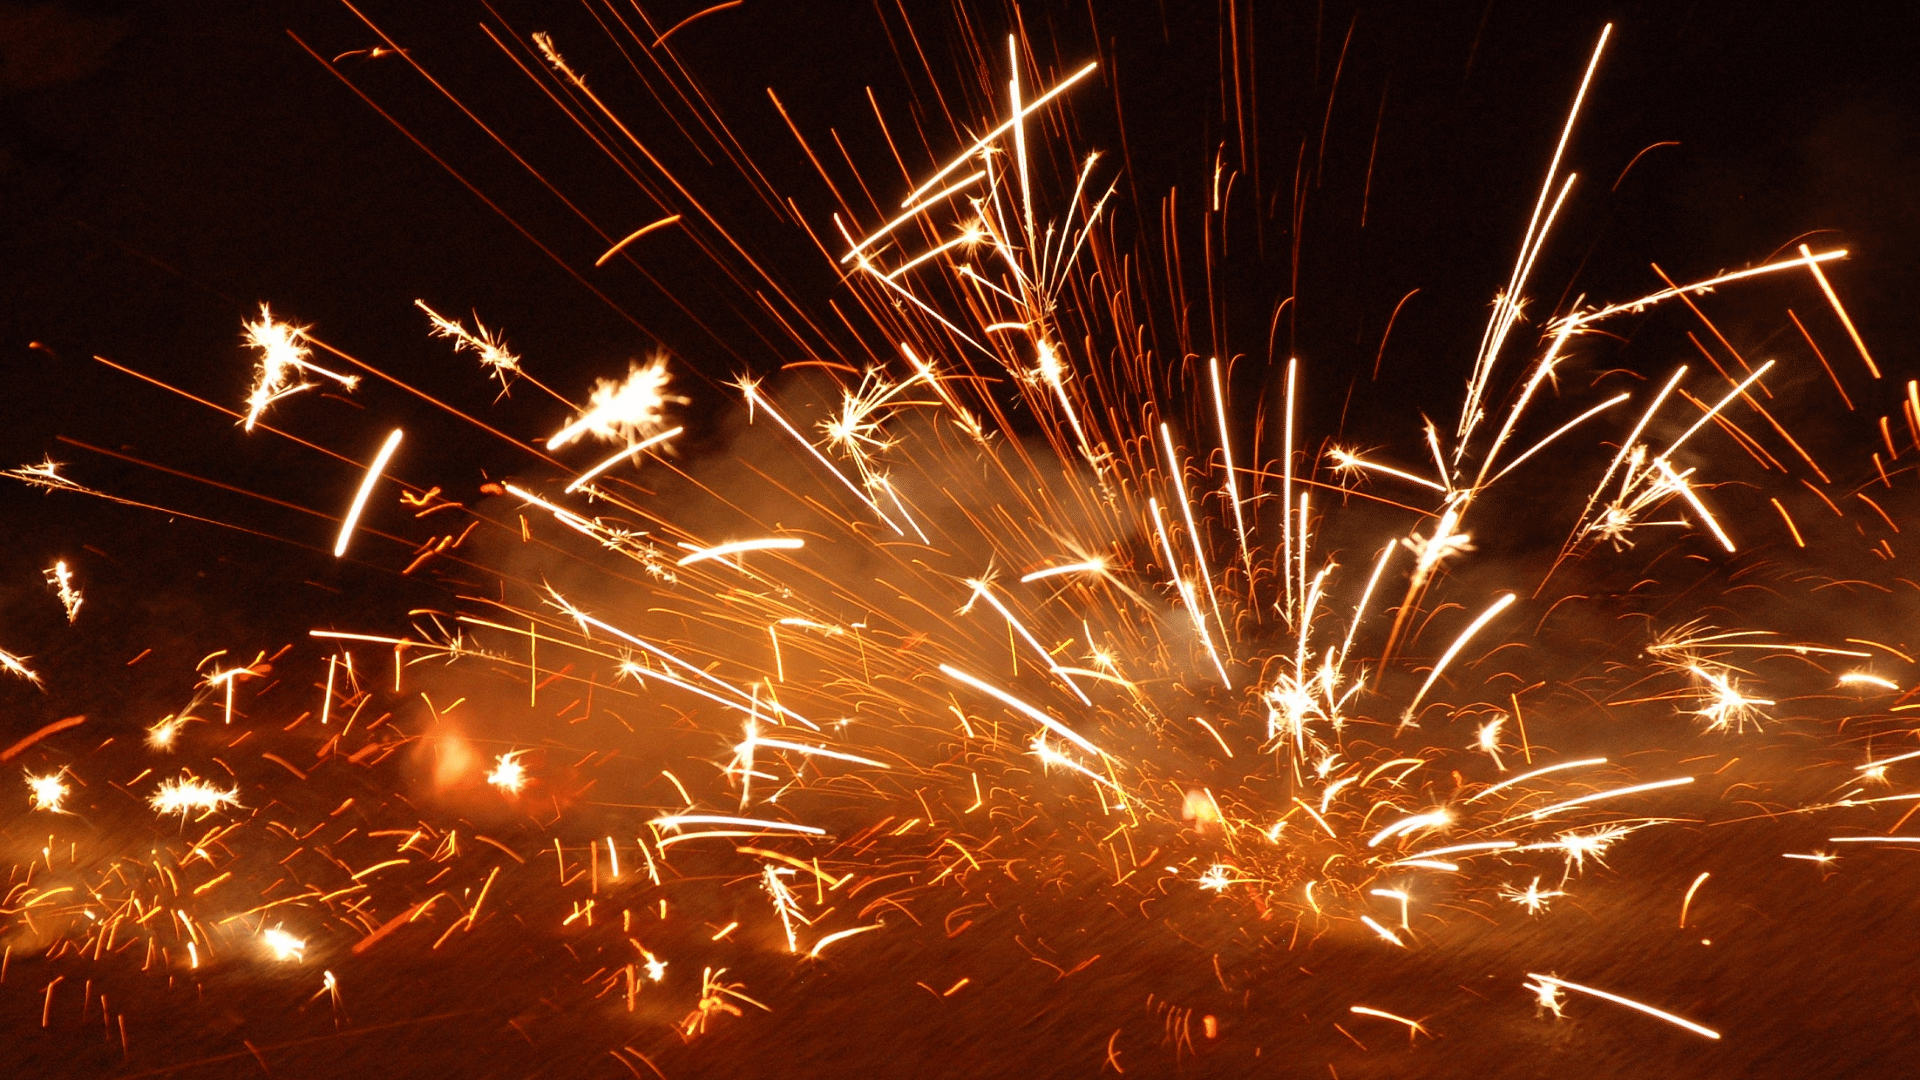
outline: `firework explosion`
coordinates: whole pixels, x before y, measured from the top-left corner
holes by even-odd
[[[356,478],[316,545],[442,580],[446,601],[414,610],[407,625],[325,625],[273,655],[207,655],[178,709],[100,741],[106,718],[59,720],[0,752],[23,775],[5,920],[11,996],[31,993],[42,1030],[82,1022],[130,1065],[144,1060],[136,1031],[174,995],[261,993],[346,1031],[383,1022],[354,1008],[358,977],[495,953],[585,1024],[599,1064],[641,1074],[718,1060],[835,970],[905,963],[901,986],[937,1005],[991,993],[1004,955],[1038,963],[1065,991],[1179,962],[1218,985],[1168,996],[1150,980],[1092,1041],[1083,1069],[1279,1055],[1342,1068],[1504,1024],[1646,1026],[1692,1040],[1734,1038],[1709,979],[1639,978],[1633,965],[1551,946],[1554,919],[1628,918],[1591,885],[1638,845],[1678,860],[1655,890],[1680,928],[1723,897],[1683,854],[1703,826],[1752,819],[1818,828],[1820,844],[1768,857],[1818,875],[1846,851],[1908,844],[1901,719],[1914,660],[1879,618],[1898,566],[1885,498],[1907,443],[1920,450],[1920,389],[1884,376],[1829,275],[1848,252],[1813,242],[1695,281],[1528,314],[1533,272],[1577,183],[1564,157],[1610,44],[1602,31],[1582,74],[1456,402],[1378,445],[1345,445],[1300,403],[1313,364],[1199,353],[1186,311],[1150,311],[1156,291],[1116,229],[1122,174],[1059,121],[1099,64],[1040,65],[1017,34],[980,47],[996,100],[939,159],[869,207],[805,222],[860,314],[864,355],[830,354],[804,324],[788,329],[802,361],[729,385],[731,455],[679,457],[695,400],[670,355],[648,355],[570,398],[488,325],[417,302],[430,333],[507,395],[523,386],[556,402],[553,424],[518,436],[444,405],[463,425],[526,451],[517,471],[464,501],[411,475],[403,428],[371,446],[333,448],[299,421],[306,399],[339,393],[369,408],[423,390],[264,304],[243,329],[253,380],[243,399],[199,402],[256,438],[298,441]],[[578,120],[652,159],[563,39],[488,28]],[[1276,973],[1349,958],[1387,976],[1289,995],[1311,1034],[1230,1040],[1234,1017]],[[1744,356],[1713,318],[1716,298],[1741,290],[1787,299],[1807,348]],[[1697,360],[1608,370],[1630,323],[1691,320]],[[1875,442],[1821,446],[1792,433],[1821,393],[1873,414]],[[603,264],[671,225],[739,245],[665,168],[684,205],[608,245]],[[14,482],[159,510],[50,459],[8,470]],[[1806,554],[1845,546],[1883,559],[1880,573],[1827,574]],[[45,576],[69,623],[81,619],[83,579],[61,560]],[[7,677],[39,688],[60,673],[0,652]],[[455,989],[449,1010],[406,1022],[452,1022],[490,1007]],[[1832,588],[1852,596],[1852,613],[1802,611]],[[1473,971],[1472,1005],[1433,970]],[[1232,177],[1219,172],[1209,197],[1222,220]]]

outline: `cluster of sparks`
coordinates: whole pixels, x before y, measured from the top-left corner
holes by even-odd
[[[1075,169],[1063,216],[1050,218],[1032,120],[1095,69],[1089,64],[1034,94],[1015,40],[1005,117],[907,193],[891,219],[867,230],[836,214],[842,268],[890,342],[823,406],[806,383],[781,394],[743,379],[740,403],[808,490],[771,513],[736,499],[739,534],[697,534],[611,471],[678,436],[672,366],[658,356],[598,384],[539,447],[560,454],[591,436],[618,449],[554,480],[500,486],[497,505],[456,509],[526,544],[531,521],[560,527],[542,542],[670,604],[544,586],[516,601],[468,596],[401,632],[316,630],[326,670],[303,761],[262,750],[275,779],[215,783],[187,771],[149,787],[148,808],[179,830],[168,861],[108,860],[89,882],[53,849],[19,873],[0,917],[26,919],[48,955],[118,953],[141,939],[148,968],[197,970],[242,937],[291,969],[413,932],[435,948],[504,907],[502,880],[551,855],[565,905],[520,914],[614,941],[605,990],[632,1012],[643,988],[668,983],[668,961],[640,941],[717,942],[754,933],[733,923],[691,936],[671,927],[676,881],[705,870],[758,888],[773,948],[812,960],[898,926],[889,909],[961,907],[994,880],[1088,876],[1129,901],[1180,889],[1274,928],[1342,933],[1395,952],[1429,943],[1425,905],[1477,897],[1541,918],[1622,840],[1675,818],[1700,775],[1630,775],[1607,757],[1565,758],[1525,731],[1530,670],[1482,666],[1548,614],[1544,579],[1481,590],[1453,571],[1473,556],[1482,509],[1552,446],[1611,445],[1546,577],[1627,551],[1658,526],[1675,546],[1725,559],[1740,549],[1695,445],[1750,408],[1778,360],[1753,365],[1701,399],[1674,370],[1617,432],[1589,433],[1635,398],[1626,392],[1545,420],[1555,378],[1607,321],[1694,301],[1739,280],[1804,275],[1833,306],[1876,379],[1878,374],[1820,267],[1846,252],[1816,251],[1551,319],[1520,377],[1505,381],[1531,271],[1574,184],[1560,161],[1605,43],[1601,37],[1476,357],[1458,421],[1417,433],[1418,468],[1341,447],[1313,457],[1295,411],[1302,364],[1288,363],[1277,468],[1251,451],[1230,380],[1217,359],[1193,379],[1194,415],[1146,390],[1146,355],[1102,361],[1091,342],[1132,342],[1136,314],[1087,290],[1095,273],[1126,276],[1100,229],[1114,188],[1096,156]],[[499,804],[531,807],[562,784],[553,751],[481,751],[448,720],[468,713],[406,686],[427,660],[526,684],[529,706],[551,682],[688,717],[699,780],[661,753],[617,745],[603,757],[652,763],[645,820],[621,837],[560,834],[549,849],[421,821],[378,822],[355,841],[367,864],[309,861],[335,818],[284,822],[264,789],[376,766],[411,740],[433,742],[449,786],[477,780]],[[1825,688],[1893,696],[1902,684],[1867,667],[1904,656],[1880,642],[1827,645],[1688,623],[1645,645],[1660,689],[1633,701],[1667,702],[1705,737],[1743,738],[1779,705],[1764,670],[1782,657],[1852,665]],[[276,320],[265,306],[245,330],[259,367],[238,416],[249,432],[299,391],[359,379],[315,365],[312,329]],[[766,1006],[714,965],[661,1017],[686,1040]],[[266,670],[259,662],[208,674],[201,690],[225,719],[170,715],[147,730],[151,753],[186,753],[188,720],[235,746],[236,686]],[[1342,510],[1378,481],[1430,505],[1362,544],[1357,572],[1341,564]],[[506,388],[530,374],[498,330],[448,319],[421,302],[432,329]],[[1576,992],[1718,1040],[1718,1031],[1615,992],[1535,973],[1524,985],[1554,1017]],[[365,469],[333,550],[340,555],[393,476],[397,428]],[[82,763],[26,776],[29,812],[70,815]],[[1855,785],[1812,810],[1864,806],[1902,754],[1868,762]],[[222,890],[266,861],[293,863],[251,908]],[[48,463],[8,473],[45,490],[88,492]],[[599,103],[544,35],[536,43],[558,81]],[[71,622],[82,602],[64,561],[47,573]],[[1369,1004],[1350,1011],[1428,1034],[1423,1021]],[[393,715],[416,698],[428,717],[403,739]],[[0,651],[0,668],[37,683],[24,658]],[[392,654],[392,680],[369,674],[368,652]],[[407,507],[455,506],[408,486]],[[1007,419],[1017,409],[1042,429],[1034,440]]]

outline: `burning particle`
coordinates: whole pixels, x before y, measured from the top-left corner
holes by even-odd
[[[30,799],[33,809],[56,813],[65,813],[62,804],[70,792],[69,786],[65,783],[62,771],[40,777],[30,773],[25,776],[30,792]]]
[[[17,656],[4,650],[0,650],[0,668],[37,686],[41,685],[41,679],[39,675],[25,664],[25,660],[31,658]]]
[[[460,321],[448,319],[432,309],[422,300],[416,300],[415,305],[428,315],[433,327],[432,336],[454,340],[454,351],[472,351],[490,375],[500,380],[503,394],[507,391],[513,378],[521,373],[521,359],[508,349],[503,335],[497,330],[489,331],[475,315],[473,332],[469,332]]]
[[[511,751],[497,756],[495,767],[486,777],[486,781],[503,792],[516,794],[522,790],[528,779],[525,768],[520,759],[525,751]]]
[[[665,407],[670,404],[684,404],[688,399],[667,392],[671,379],[664,357],[657,357],[644,365],[634,361],[624,382],[600,378],[590,394],[588,406],[577,418],[547,440],[545,449],[556,450],[571,444],[587,433],[608,442],[640,442],[665,427]]]
[[[1534,981],[1527,986],[1534,991],[1543,1006],[1554,1009],[1556,1015],[1560,1015],[1558,991],[1562,989],[1572,990],[1609,1001],[1644,1013],[1698,1034],[1709,1039],[1717,1040],[1722,1037],[1718,1032],[1673,1014],[1625,997],[1551,976],[1529,973],[1528,978]]]
[[[147,729],[146,743],[149,748],[159,751],[169,751],[174,747],[179,733],[186,721],[185,717],[170,715],[155,723]]]
[[[357,386],[358,377],[334,372],[310,363],[311,350],[304,342],[308,328],[277,321],[272,317],[267,304],[262,303],[260,321],[244,323],[246,345],[260,352],[254,384],[248,395],[244,430],[251,432],[266,409],[280,399],[311,388],[316,384],[305,381],[301,376],[307,371],[333,380],[349,392]]]
[[[272,959],[279,962],[298,962],[303,960],[306,941],[296,937],[281,927],[276,926],[265,930],[261,934],[262,944],[266,947]]]
[[[53,587],[64,609],[68,623],[73,624],[84,601],[81,591],[73,585],[74,575],[65,560],[58,560],[53,567],[44,572],[49,585]]]
[[[210,813],[221,808],[238,806],[238,788],[223,790],[188,773],[179,778],[163,781],[149,800],[150,806],[160,815],[179,813],[183,818],[193,813]]]

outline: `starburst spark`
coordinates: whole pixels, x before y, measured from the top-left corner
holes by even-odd
[[[159,815],[178,814],[183,820],[190,815],[207,815],[219,809],[239,806],[239,791],[237,787],[224,789],[189,774],[162,781],[148,801],[150,807]]]
[[[272,315],[268,305],[262,303],[258,320],[244,324],[244,342],[259,353],[254,383],[246,399],[247,409],[243,422],[244,431],[252,432],[261,417],[270,406],[291,395],[314,388],[317,384],[305,380],[303,376],[310,373],[332,381],[345,390],[352,391],[358,386],[358,376],[339,373],[319,366],[309,361],[313,350],[306,344],[308,328],[277,320]]]

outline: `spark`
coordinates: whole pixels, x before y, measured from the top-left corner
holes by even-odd
[[[1376,847],[1385,840],[1417,831],[1434,829],[1443,826],[1453,820],[1451,815],[1446,809],[1438,809],[1429,812],[1406,817],[1384,828],[1368,841],[1367,847]]]
[[[817,959],[823,950],[829,945],[852,936],[883,928],[882,924],[872,924],[835,932],[824,936],[816,942],[807,954],[810,959]]]
[[[64,770],[45,775],[25,774],[32,810],[54,813],[66,813],[62,805],[71,791],[63,778]]]
[[[1694,778],[1687,776],[1597,792],[1556,803],[1531,812],[1528,816],[1536,820],[1548,816],[1561,810],[1601,800],[1674,787],[1692,783]]]
[[[274,320],[267,304],[262,303],[260,320],[243,324],[246,344],[260,353],[254,384],[247,398],[248,409],[243,422],[244,430],[251,432],[266,409],[287,396],[313,388],[316,384],[304,380],[303,374],[310,373],[333,381],[349,392],[357,387],[358,376],[338,373],[310,363],[311,350],[304,342],[308,328]]]
[[[1024,584],[1060,575],[1084,573],[1093,574],[1104,574],[1108,568],[1105,560],[1096,558],[1054,566],[1031,572],[1021,577],[1019,581]]]
[[[188,773],[179,778],[163,781],[149,799],[149,804],[159,815],[178,814],[184,819],[190,814],[198,813],[203,815],[227,807],[235,807],[239,805],[237,788],[221,789]]]
[[[725,543],[697,550],[678,560],[677,565],[686,566],[713,559],[717,559],[740,553],[768,550],[798,550],[805,546],[804,539],[797,537],[775,537]]]
[[[1367,1006],[1355,1005],[1350,1007],[1350,1014],[1371,1016],[1388,1020],[1405,1025],[1409,1030],[1410,1039],[1417,1035],[1430,1034],[1421,1023],[1400,1015]]]
[[[32,658],[19,656],[0,649],[0,668],[37,686],[41,685],[41,678],[39,674],[26,665],[26,661]]]
[[[1559,763],[1543,767],[1508,779],[1485,789],[1468,798],[1466,802],[1470,803],[1486,797],[1512,786],[1541,776],[1572,769],[1588,767],[1608,763],[1605,757],[1596,757]]]
[[[54,566],[45,571],[46,581],[55,589],[57,597],[62,605],[68,624],[73,624],[84,601],[81,591],[74,586],[74,576],[65,560],[57,560]]]
[[[1548,1001],[1546,988],[1551,987],[1574,991],[1596,997],[1639,1011],[1710,1039],[1717,1040],[1721,1038],[1720,1033],[1673,1014],[1625,997],[1551,976],[1529,973],[1528,978],[1534,981],[1528,987],[1540,995],[1543,1005]]]
[[[1501,897],[1521,906],[1530,914],[1538,914],[1546,909],[1550,900],[1556,897],[1565,896],[1563,892],[1555,890],[1544,890],[1540,888],[1540,878],[1536,876],[1524,890],[1508,886],[1502,886],[1500,890]]]
[[[665,428],[665,410],[670,405],[685,404],[688,399],[669,392],[671,377],[665,357],[656,357],[644,364],[632,360],[626,380],[598,379],[590,393],[588,404],[574,420],[547,439],[545,446],[548,451],[558,450],[589,434],[604,441],[637,444]]]
[[[298,962],[303,960],[307,942],[295,936],[280,926],[274,926],[263,931],[261,935],[262,944],[266,947],[271,958],[279,962]]]
[[[528,779],[525,767],[520,759],[527,751],[510,751],[497,756],[494,768],[485,777],[486,782],[506,793],[517,794],[522,791]]]
[[[489,331],[475,314],[473,331],[469,332],[460,322],[442,316],[423,301],[416,299],[415,305],[429,316],[433,336],[453,340],[455,352],[471,351],[490,375],[499,379],[503,394],[508,391],[514,378],[522,373],[522,360],[508,348],[503,335],[498,331]]]
[[[347,513],[343,520],[333,551],[335,558],[344,557],[355,529],[375,486],[402,439],[404,432],[396,428],[389,435],[366,472]]]

